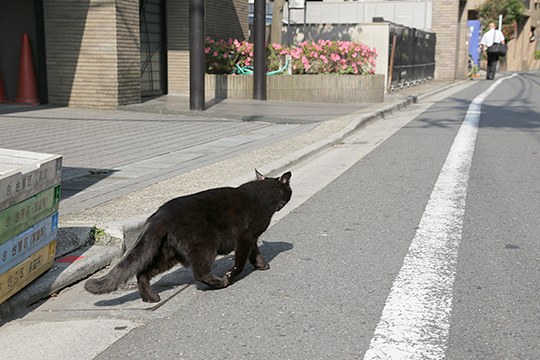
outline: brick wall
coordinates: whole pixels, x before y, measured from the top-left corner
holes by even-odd
[[[139,0],[46,0],[44,4],[45,30],[49,104],[108,108],[120,105],[140,102],[140,53]],[[185,0],[166,0],[167,22],[168,74],[169,94],[189,94],[189,1]],[[206,31],[209,36],[226,38],[231,37],[242,39],[248,36],[248,0],[206,1]]]
[[[189,95],[189,1],[185,0],[170,0],[166,2],[167,10],[168,74],[169,94]],[[205,16],[205,31],[206,35],[216,38],[233,38],[244,39],[248,37],[248,0],[222,0],[218,1],[206,1]]]
[[[467,57],[468,53],[466,40],[467,32],[467,6],[460,6],[460,1],[456,0],[433,0],[432,15],[432,29],[437,35],[437,39],[435,59],[436,63],[435,78],[439,80],[452,80],[466,77]]]
[[[49,100],[50,104],[90,107],[110,107],[140,101],[140,70],[138,0],[49,0],[44,2],[45,33]]]
[[[468,67],[468,60],[469,52],[468,48],[469,44],[468,42],[469,32],[467,24],[469,7],[468,2],[459,8],[458,17],[459,21],[460,21],[458,25],[459,29],[457,61],[456,73],[455,77],[458,79],[464,79],[467,77]]]
[[[207,35],[218,39],[222,38],[227,39],[230,37],[242,40],[248,37],[248,0],[223,0],[219,1],[206,1],[206,17],[205,22]]]
[[[123,105],[135,103],[139,103],[141,98],[141,85],[140,34],[139,11],[139,0],[116,0],[116,43],[117,61],[118,105]]]
[[[189,95],[189,1],[177,0],[166,1],[167,31],[167,46],[168,52],[167,56],[168,68],[168,94],[178,94]]]

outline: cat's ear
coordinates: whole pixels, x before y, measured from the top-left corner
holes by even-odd
[[[266,177],[260,173],[257,169],[255,169],[256,177],[257,180],[265,180]]]
[[[280,177],[280,182],[284,184],[288,184],[290,181],[291,176],[292,178],[292,174],[290,171],[285,173]]]

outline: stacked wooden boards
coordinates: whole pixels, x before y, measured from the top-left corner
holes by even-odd
[[[56,248],[56,238],[58,226],[58,208],[60,200],[60,186],[62,163],[62,156],[0,148],[0,304],[11,297],[51,267],[54,263]]]

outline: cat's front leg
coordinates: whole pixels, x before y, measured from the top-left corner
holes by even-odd
[[[270,268],[270,267],[267,261],[263,258],[257,245],[258,244],[254,244],[251,250],[250,255],[250,261],[251,263],[256,269],[261,270],[266,270]]]
[[[248,257],[251,253],[251,250],[253,242],[251,237],[245,237],[238,241],[237,245],[235,249],[235,259],[234,266],[225,274],[225,278],[232,284],[234,278],[240,274],[243,270]]]

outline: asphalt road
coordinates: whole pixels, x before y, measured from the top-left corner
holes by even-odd
[[[390,358],[429,359],[540,359],[538,332],[540,328],[540,247],[538,242],[540,201],[540,73],[516,75],[499,83],[483,81],[435,97],[370,126],[319,157],[292,170],[293,203],[279,216],[279,220],[262,237],[262,253],[269,261],[271,270],[252,272],[248,265],[239,281],[220,291],[205,291],[203,285],[193,285],[190,272],[180,268],[165,277],[159,291],[173,293],[159,309],[143,310],[136,294],[130,288],[115,302],[101,301],[100,309],[79,307],[76,302],[89,296],[75,287],[58,296],[55,306],[45,304],[41,314],[28,317],[30,322],[42,322],[52,333],[61,326],[68,346],[64,353],[77,358],[116,359],[360,359]],[[216,272],[224,272],[230,265],[230,257],[218,260]],[[5,325],[24,332],[24,323]],[[41,352],[42,359],[55,352]]]

